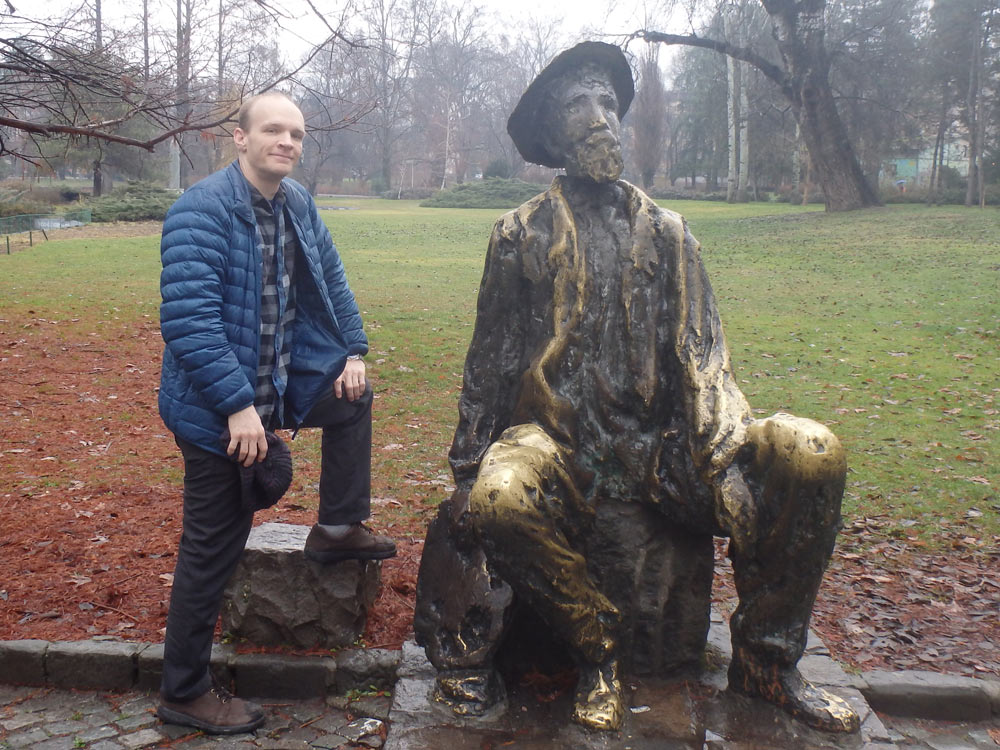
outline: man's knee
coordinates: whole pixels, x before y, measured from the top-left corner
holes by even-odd
[[[843,481],[847,469],[845,452],[838,438],[825,426],[812,420],[778,412],[771,417],[753,422],[747,429],[747,439],[756,448],[755,463],[758,468],[782,473],[807,483],[823,483]]]

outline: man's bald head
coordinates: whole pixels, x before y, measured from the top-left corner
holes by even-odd
[[[295,104],[291,97],[284,93],[279,91],[267,91],[251,97],[243,101],[237,115],[238,127],[245,131],[249,131],[251,129],[253,113],[255,107],[261,100],[277,98]]]

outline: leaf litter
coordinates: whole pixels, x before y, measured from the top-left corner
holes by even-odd
[[[162,343],[154,321],[104,326],[101,350],[88,346],[88,324],[35,327],[26,336],[19,330],[27,321],[10,319],[0,333],[0,446],[0,507],[4,515],[4,538],[0,545],[0,578],[4,583],[0,613],[0,638],[66,640],[113,636],[134,641],[162,641],[181,518],[181,460],[156,411],[156,377]],[[819,594],[812,624],[838,660],[856,668],[917,668],[979,676],[1000,677],[1000,538],[981,538],[975,534],[978,507],[939,525],[932,550],[894,519],[872,515],[848,521]],[[365,644],[395,649],[412,636],[412,615],[423,536],[433,511],[426,498],[450,491],[450,476],[408,470],[377,490],[374,524],[396,537],[400,554],[382,565],[383,586],[367,623]],[[255,522],[314,523],[318,463],[296,455],[296,478],[291,492],[274,508],[257,514]],[[735,598],[721,539],[715,600],[723,611],[734,607]],[[402,446],[387,423],[373,446],[389,465]],[[981,432],[966,431],[970,444],[981,440]]]

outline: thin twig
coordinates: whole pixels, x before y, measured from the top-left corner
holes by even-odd
[[[138,623],[139,619],[119,609],[106,605],[104,605],[90,601],[84,602],[90,604],[95,607],[114,612],[130,619],[137,623]]]

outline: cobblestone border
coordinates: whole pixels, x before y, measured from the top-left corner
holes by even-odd
[[[348,649],[329,656],[293,656],[278,654],[238,654],[232,646],[215,644],[212,654],[212,667],[221,679],[232,681],[238,694],[252,698],[307,698],[323,695],[344,695],[350,691],[391,690],[395,685],[402,652],[383,649]],[[0,641],[0,683],[61,688],[157,691],[162,670],[163,645],[99,640],[49,642],[33,639]],[[824,675],[823,665],[830,652],[812,642],[800,666],[807,678],[823,683],[858,689],[873,709],[894,715],[935,720],[982,721],[1000,715],[1000,681],[914,670],[868,672],[858,675]]]
[[[0,683],[21,685],[100,690],[158,690],[163,662],[163,645],[95,640],[53,642],[33,640],[0,641]],[[212,653],[212,669],[221,679],[232,682],[238,695],[253,698],[305,698],[331,694],[342,695],[352,690],[392,689],[401,652],[382,649],[348,649],[329,656],[291,656],[279,654],[238,654],[232,646],[215,644]]]

